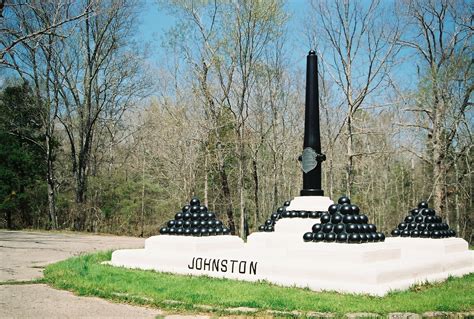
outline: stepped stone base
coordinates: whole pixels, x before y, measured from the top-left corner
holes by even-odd
[[[360,244],[316,243],[304,243],[299,235],[276,232],[272,233],[255,233],[249,236],[247,244],[235,236],[199,237],[180,237],[164,235],[151,237],[147,240],[145,249],[117,250],[112,255],[111,265],[168,272],[252,281],[265,280],[283,286],[307,287],[313,291],[331,290],[349,293],[362,293],[381,296],[393,290],[404,290],[416,283],[428,281],[432,282],[445,280],[449,276],[461,276],[474,271],[474,252],[467,249],[467,242],[459,238],[436,239],[388,238],[385,242]]]

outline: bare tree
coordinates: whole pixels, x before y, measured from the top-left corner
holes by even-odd
[[[400,13],[404,18],[404,22],[408,28],[404,36],[398,42],[414,52],[417,59],[420,79],[420,91],[415,106],[405,109],[415,115],[421,121],[409,124],[423,130],[427,133],[427,142],[428,153],[416,155],[432,167],[432,195],[435,209],[445,216],[448,212],[446,203],[448,194],[447,174],[456,162],[455,157],[448,155],[453,151],[459,154],[465,153],[471,146],[473,142],[460,143],[459,133],[463,127],[467,127],[469,133],[471,125],[467,123],[466,113],[472,104],[472,94],[474,87],[473,75],[474,61],[472,57],[472,17],[468,9],[468,2],[462,1],[419,1],[407,1],[400,8]]]
[[[343,94],[342,99],[347,108],[345,117],[339,131],[332,143],[336,141],[342,133],[345,137],[346,153],[346,181],[345,190],[348,197],[352,193],[354,181],[354,158],[367,155],[367,152],[356,150],[354,140],[357,133],[356,113],[370,100],[368,99],[384,86],[388,74],[393,64],[393,58],[399,49],[396,43],[399,33],[396,21],[390,22],[384,13],[384,9],[379,0],[374,0],[367,4],[360,1],[337,0],[339,1],[311,1],[310,19],[311,43],[317,48],[331,80],[335,82]]]

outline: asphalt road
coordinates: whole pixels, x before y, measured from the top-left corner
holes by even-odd
[[[98,298],[82,297],[76,296],[70,292],[57,290],[43,284],[26,284],[21,282],[33,280],[42,277],[43,268],[47,265],[85,252],[123,248],[142,248],[144,244],[144,239],[139,238],[116,236],[102,236],[72,233],[10,231],[0,230],[0,318],[153,318],[162,314],[161,310],[113,303]]]

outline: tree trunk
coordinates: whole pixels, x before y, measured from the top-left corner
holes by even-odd
[[[47,171],[47,181],[48,203],[48,214],[49,216],[51,229],[56,230],[58,227],[58,223],[56,213],[56,208],[55,201],[56,197],[55,186],[54,169],[54,165],[52,156],[51,143],[51,139],[47,133],[46,135],[46,146],[45,144],[46,149]]]
[[[235,226],[233,214],[233,208],[231,195],[226,172],[224,166],[221,166],[220,172],[221,180],[222,187],[224,196],[224,202],[228,204],[225,205],[227,206],[226,211],[228,219],[228,223],[231,234],[235,235]]]
[[[252,162],[253,173],[254,185],[254,195],[255,207],[254,226],[256,226],[257,225],[260,218],[260,213],[259,192],[259,182],[257,166],[257,161],[255,157]]]

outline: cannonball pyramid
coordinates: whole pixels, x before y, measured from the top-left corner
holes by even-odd
[[[230,229],[224,226],[222,222],[216,218],[215,213],[208,211],[207,207],[201,204],[198,198],[195,197],[190,200],[189,205],[183,206],[182,211],[175,214],[175,219],[168,221],[166,226],[160,229],[160,234],[165,235],[190,236],[194,236],[198,237],[205,236],[228,235],[230,233]]]
[[[381,232],[377,232],[377,227],[373,224],[368,224],[368,218],[365,214],[360,214],[359,206],[351,204],[349,197],[339,197],[338,204],[329,205],[328,212],[323,214],[320,219],[320,223],[313,224],[312,232],[308,232],[303,235],[304,242],[326,242],[349,243],[383,242],[386,236]]]
[[[290,205],[290,201],[285,201],[283,206],[279,207],[276,212],[272,213],[268,219],[266,220],[264,224],[259,226],[258,229],[261,232],[273,232],[275,225],[277,221],[283,218],[314,218],[312,219],[320,218],[323,214],[328,212],[316,211],[287,211],[287,207]]]
[[[447,223],[443,223],[441,217],[436,215],[436,211],[433,209],[428,207],[428,202],[423,201],[418,204],[418,208],[415,208],[410,211],[410,214],[405,217],[404,221],[399,224],[391,233],[393,237],[400,237],[429,238],[438,239],[442,238],[455,237],[456,233],[454,230],[450,229]]]

